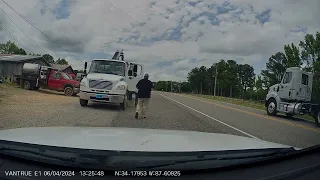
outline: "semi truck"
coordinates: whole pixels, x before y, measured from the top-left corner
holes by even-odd
[[[65,73],[52,68],[47,66],[42,66],[38,64],[26,63],[23,66],[21,75],[16,75],[16,80],[18,85],[22,88],[29,90],[36,90],[40,88],[53,90],[56,91],[63,92],[67,96],[73,96],[77,94],[79,92],[80,88],[80,82],[72,79],[69,75]]]
[[[136,95],[138,91],[136,87],[137,82],[142,79],[144,75],[144,70],[143,65],[138,63],[130,62],[124,60],[124,54],[122,49],[121,51],[117,50],[112,59],[96,59],[92,60],[88,73],[87,72],[87,61],[85,64],[84,71],[85,75],[81,81],[80,87],[79,100],[81,106],[87,106],[88,102],[103,103],[119,105],[122,110],[126,109],[127,100],[132,101],[134,96],[135,104],[137,104],[137,97]]]
[[[286,70],[281,82],[270,87],[266,96],[265,103],[266,110],[268,115],[275,116],[279,112],[284,113],[290,118],[296,115],[300,115],[309,114],[314,118],[316,126],[320,128],[320,105],[311,101],[312,97],[313,75],[312,73],[304,72],[301,68],[297,67],[291,67]]]

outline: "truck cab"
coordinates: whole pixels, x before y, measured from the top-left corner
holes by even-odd
[[[275,115],[279,112],[285,113],[289,118],[297,114],[303,115],[304,114],[309,114],[314,117],[316,121],[316,125],[319,126],[320,124],[320,118],[319,105],[311,103],[312,91],[313,78],[313,74],[304,71],[298,67],[289,67],[286,71],[280,83],[274,85],[270,87],[267,95],[265,101],[266,110],[268,115]]]
[[[49,71],[47,87],[46,88],[57,91],[62,91],[66,94],[64,95],[71,96],[77,94],[79,91],[79,86],[80,86],[78,81],[74,80],[67,74],[63,72],[61,72],[57,70],[52,69]]]
[[[136,85],[139,80],[143,78],[143,66],[139,64],[125,61],[118,58],[112,59],[94,59],[92,62],[88,72],[86,76],[81,80],[79,97],[81,106],[87,106],[89,101],[99,103],[118,104],[121,109],[125,110],[126,106],[126,101],[133,93],[137,93]],[[85,73],[86,71],[86,63],[85,65]]]

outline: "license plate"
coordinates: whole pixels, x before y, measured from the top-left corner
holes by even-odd
[[[97,99],[105,97],[104,96],[104,94],[96,94],[96,97]]]

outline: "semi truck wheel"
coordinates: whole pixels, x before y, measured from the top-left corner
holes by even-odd
[[[318,111],[317,116],[315,118],[315,123],[317,127],[320,127],[320,111]]]
[[[24,81],[23,86],[24,89],[30,90],[31,88],[31,83],[28,81]]]
[[[290,113],[286,113],[286,116],[289,118],[293,118],[294,114]]]
[[[66,96],[72,96],[74,94],[73,89],[72,87],[67,86],[66,88],[65,86],[64,93]]]
[[[270,99],[268,102],[266,109],[267,110],[267,114],[273,116],[275,116],[277,113],[277,109],[276,100],[274,99]]]
[[[88,100],[80,99],[80,105],[83,106],[87,106],[88,102]]]

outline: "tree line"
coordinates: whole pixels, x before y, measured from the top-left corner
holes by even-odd
[[[315,101],[320,102],[320,34],[318,31],[315,35],[309,34],[305,35],[304,40],[301,41],[296,45],[292,43],[285,45],[282,52],[280,51],[271,56],[266,64],[266,68],[262,70],[260,74],[256,75],[252,66],[248,64],[239,64],[233,60],[226,60],[222,59],[217,63],[215,63],[209,67],[202,66],[193,68],[188,74],[187,81],[185,82],[157,81],[155,88],[156,90],[165,91],[203,94],[210,95],[214,95],[215,79],[217,77],[216,91],[216,95],[235,98],[258,100],[264,100],[270,86],[280,82],[287,68],[292,67],[299,67],[308,72],[312,72],[314,75],[312,100]]]
[[[25,55],[42,56],[48,63],[52,63],[64,65],[68,65],[69,64],[66,60],[62,58],[57,58],[59,59],[54,60],[53,56],[52,56],[49,54],[43,54],[45,55],[31,53],[27,54],[27,53],[23,48],[19,48],[15,43],[16,42],[8,41],[5,43],[0,43],[0,54],[8,54]]]

